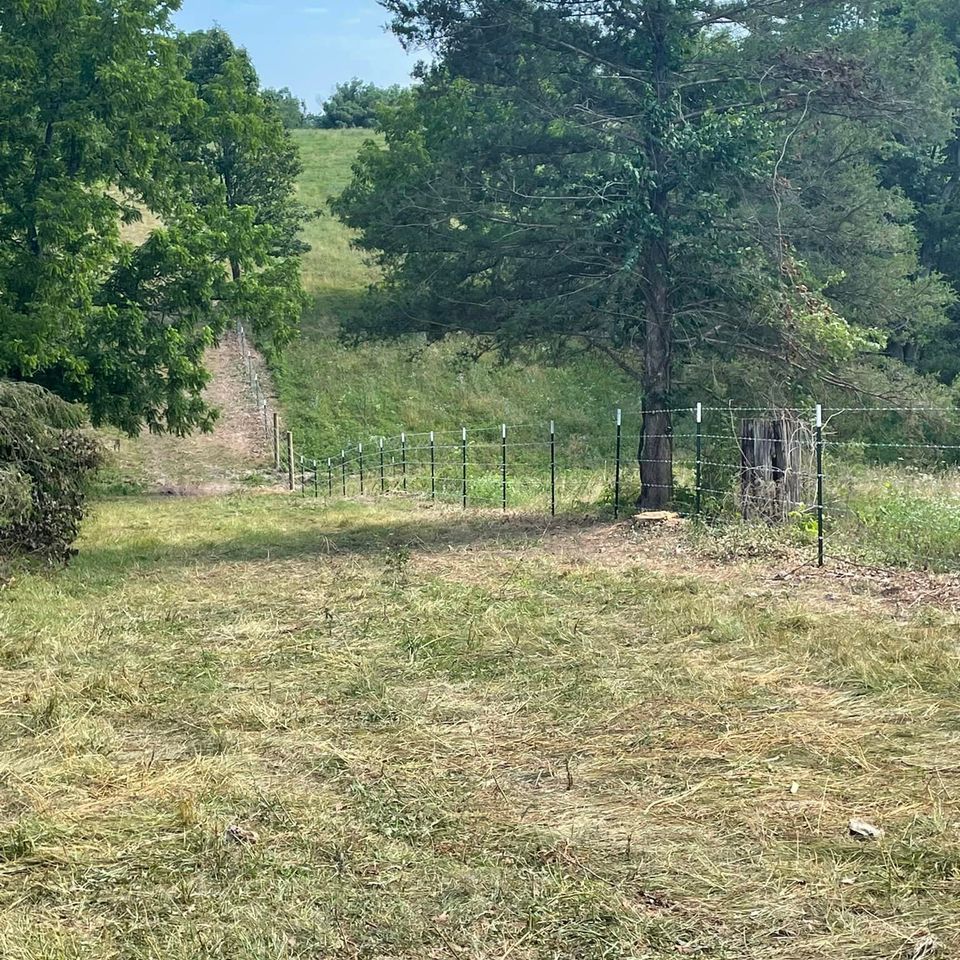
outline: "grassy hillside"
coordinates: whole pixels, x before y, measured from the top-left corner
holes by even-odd
[[[609,423],[612,409],[619,405],[631,412],[639,406],[634,386],[616,370],[587,358],[560,370],[535,364],[502,365],[489,356],[476,363],[464,359],[465,340],[426,347],[417,339],[347,349],[337,341],[352,312],[361,309],[363,290],[377,275],[350,246],[350,232],[325,209],[327,199],[348,184],[351,164],[362,142],[371,135],[366,131],[308,131],[296,132],[306,168],[300,187],[302,200],[325,214],[308,225],[307,238],[313,248],[304,261],[304,278],[313,303],[304,320],[302,339],[290,348],[277,374],[281,399],[302,450],[312,456],[326,455],[347,443],[402,431],[453,428],[463,424],[477,424],[559,421],[568,433],[594,432],[599,424]]]

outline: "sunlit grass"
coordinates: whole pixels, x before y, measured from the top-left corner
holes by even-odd
[[[830,496],[831,530],[844,550],[869,561],[938,570],[960,570],[960,471],[955,467],[945,467],[938,470],[923,469],[905,464],[871,468],[834,461],[831,465],[835,489]]]
[[[370,130],[292,130],[305,167],[298,186],[298,199],[319,216],[308,223],[304,238],[313,248],[304,258],[303,277],[305,285],[316,301],[305,317],[304,330],[308,337],[338,334],[342,310],[355,305],[358,296],[378,275],[350,245],[351,234],[326,206],[328,199],[342,191],[350,182],[352,165],[361,144],[375,136]]]

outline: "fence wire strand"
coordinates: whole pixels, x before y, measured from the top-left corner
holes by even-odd
[[[764,498],[775,498],[785,524],[820,516],[829,555],[918,563],[929,569],[960,570],[960,410],[924,405],[823,406],[820,448],[823,470],[817,471],[817,407],[753,406],[702,404],[698,425],[696,407],[671,407],[622,415],[622,455],[617,461],[615,420],[592,426],[526,421],[502,424],[466,426],[466,491],[468,505],[489,506],[517,505],[570,510],[624,508],[645,490],[677,494],[677,512],[703,522],[742,521]],[[274,445],[274,464],[293,490],[318,497],[359,497],[362,461],[364,496],[401,496],[455,503],[463,501],[463,427],[372,435],[361,444],[351,441],[327,456],[290,461],[285,433],[274,434],[274,409],[263,390],[262,372],[241,323],[235,331],[240,365],[267,439]],[[790,437],[768,435],[757,441],[747,435],[749,420],[796,424],[798,433]],[[670,414],[681,429],[641,436],[644,416]],[[747,452],[755,442],[773,457],[762,469],[748,464]],[[644,442],[670,442],[671,456],[643,457]],[[640,473],[649,468],[672,470],[672,482],[641,481]],[[786,475],[799,495],[787,492]],[[612,503],[618,490],[623,502]]]

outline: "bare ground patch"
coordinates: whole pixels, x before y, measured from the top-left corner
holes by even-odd
[[[687,578],[742,591],[745,596],[778,595],[791,602],[801,600],[824,609],[875,609],[909,618],[924,608],[940,609],[948,614],[960,614],[960,576],[869,565],[831,557],[823,569],[817,567],[811,548],[780,545],[770,554],[740,557],[719,555],[693,536],[689,522],[638,528],[628,521],[613,523],[589,519],[547,518],[519,513],[502,514],[492,511],[473,515],[485,532],[481,547],[489,564],[491,557],[518,558],[550,557],[562,570],[597,569],[616,571],[640,566],[665,576]],[[451,532],[446,550],[431,550],[420,562],[427,569],[458,567],[458,576],[468,579],[483,579],[484,568],[473,560],[474,546],[457,547],[457,529],[465,520],[456,509],[427,507],[424,514],[449,517]]]
[[[122,472],[143,484],[148,492],[177,497],[223,495],[254,484],[280,487],[272,482],[272,451],[262,414],[257,408],[240,355],[236,335],[230,331],[219,345],[207,352],[206,362],[212,378],[205,395],[209,403],[221,413],[211,433],[198,433],[185,438],[146,432],[134,439],[120,438],[114,455]],[[265,392],[272,393],[265,364],[257,357],[258,374]]]

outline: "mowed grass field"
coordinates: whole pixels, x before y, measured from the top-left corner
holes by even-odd
[[[889,958],[954,957],[960,950],[960,667],[957,619],[935,609],[888,607],[882,598],[833,583],[781,583],[769,567],[709,564],[681,531],[639,535],[628,526],[579,525],[385,502],[334,506],[298,497],[239,495],[196,499],[127,499],[97,503],[74,562],[65,573],[24,575],[0,594],[0,799],[0,955],[7,960],[146,960],[342,958]],[[858,842],[846,833],[850,817],[862,817],[886,830],[880,841]]]

